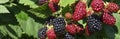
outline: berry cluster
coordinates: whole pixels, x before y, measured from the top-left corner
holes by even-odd
[[[58,14],[62,17],[57,16],[52,14],[53,16],[48,17],[45,24],[48,26],[44,26],[46,27],[40,29],[38,33],[39,38],[44,39],[47,37],[49,38],[47,39],[58,39],[60,38],[58,37],[63,37],[59,39],[74,39],[75,39],[75,35],[80,35],[84,34],[84,31],[86,35],[91,35],[91,34],[99,31],[102,30],[103,26],[102,28],[102,24],[106,24],[110,26],[114,26],[116,22],[116,20],[112,14],[113,12],[117,12],[119,10],[119,6],[115,3],[111,2],[106,2],[106,3],[102,0],[92,0],[92,1],[89,8],[88,7],[86,3],[87,2],[85,2],[82,0],[83,1],[78,1],[74,4],[75,6],[70,5],[72,6],[70,7],[73,7],[74,11],[72,12],[74,13],[68,12],[65,13],[65,17],[61,16],[61,14]],[[58,8],[58,4],[60,0],[49,0],[48,5],[50,9],[53,13],[57,11],[59,7]],[[78,23],[79,20],[85,20],[86,24],[84,29],[84,26],[82,24]]]

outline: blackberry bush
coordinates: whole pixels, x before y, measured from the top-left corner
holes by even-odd
[[[120,0],[4,0],[0,0],[0,39],[120,39],[120,14],[117,13],[120,13]]]

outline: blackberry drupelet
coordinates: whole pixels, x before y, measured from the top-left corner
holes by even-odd
[[[38,37],[41,39],[45,39],[46,37],[46,35],[47,27],[45,27],[41,28],[38,32]]]
[[[53,19],[53,24],[55,32],[57,35],[63,35],[65,32],[65,26],[66,24],[64,18],[60,17]]]
[[[70,33],[66,33],[65,35],[65,39],[75,39],[75,37],[73,37]]]
[[[101,24],[102,26],[100,19],[98,18],[100,17],[94,14],[92,15],[90,15],[87,19],[88,30],[91,32],[93,32],[98,31],[102,29],[102,27]]]

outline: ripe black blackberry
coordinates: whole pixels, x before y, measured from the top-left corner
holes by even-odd
[[[75,39],[75,37],[73,37],[70,33],[66,33],[65,35],[65,39]]]
[[[41,39],[45,39],[46,37],[46,35],[47,27],[45,27],[41,28],[38,32],[38,37]]]
[[[98,15],[92,14],[94,15],[89,15],[91,16],[87,17],[87,21],[88,29],[91,33],[92,32],[98,31],[102,29],[102,26],[100,25],[102,25]]]
[[[53,24],[55,32],[57,35],[63,35],[65,32],[65,26],[66,24],[64,18],[60,17],[53,19]]]
[[[48,24],[52,24],[53,20],[55,17],[53,16],[49,16],[46,21],[45,23]]]

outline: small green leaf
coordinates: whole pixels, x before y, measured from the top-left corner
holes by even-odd
[[[10,0],[0,0],[0,4],[2,4],[8,2]]]
[[[0,13],[10,13],[5,6],[1,5],[0,6]]]
[[[62,9],[62,12],[61,12],[64,17],[65,13],[70,12],[72,15],[73,11],[72,8],[68,5],[66,6]]]
[[[19,0],[19,3],[26,5],[28,5],[32,8],[37,8],[38,6],[39,5],[35,4],[35,2],[31,0]]]
[[[17,19],[17,20],[19,23],[23,31],[24,32],[30,36],[32,36],[38,38],[38,33],[37,35],[39,28],[43,27],[42,24],[40,24],[36,22],[35,21],[34,19],[28,16],[29,15],[24,12],[22,10],[19,14],[15,15]]]
[[[77,0],[60,0],[60,1],[59,5],[64,7],[68,5],[70,5],[76,1]]]

